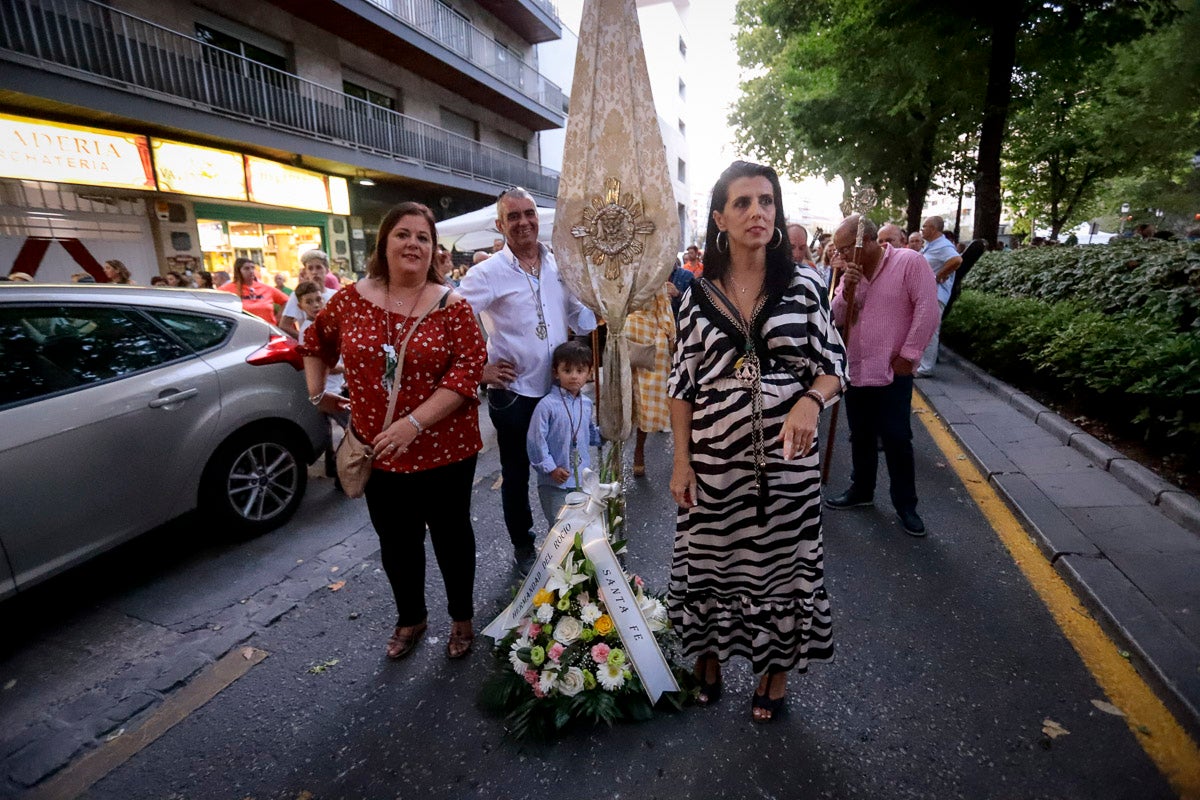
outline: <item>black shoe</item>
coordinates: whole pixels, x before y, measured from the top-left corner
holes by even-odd
[[[856,507],[873,506],[873,497],[858,493],[852,488],[839,495],[824,498],[825,505],[830,508],[835,509],[844,509]]]
[[[897,515],[907,533],[915,537],[922,537],[926,535],[926,528],[920,516],[913,510],[902,511],[898,510]]]
[[[517,570],[523,575],[527,574],[532,567],[536,557],[536,549],[531,545],[517,546],[514,549],[514,563]]]

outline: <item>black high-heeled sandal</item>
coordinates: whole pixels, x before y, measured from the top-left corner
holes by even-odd
[[[770,698],[771,682],[776,674],[768,673],[766,691],[761,695],[757,693],[757,689],[752,693],[751,704],[751,717],[754,722],[767,723],[778,720],[786,711],[787,692],[777,698]],[[754,713],[755,709],[762,710],[768,712],[769,716],[760,717]]]
[[[696,699],[698,705],[707,706],[714,704],[721,698],[723,687],[723,682],[720,672],[720,664],[716,656],[704,657],[704,668],[698,677],[699,683],[699,688]],[[712,683],[705,680],[709,657],[717,663],[717,677]]]

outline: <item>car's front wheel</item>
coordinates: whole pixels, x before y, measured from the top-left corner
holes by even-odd
[[[259,535],[280,526],[295,513],[303,497],[307,481],[307,468],[299,447],[293,438],[278,430],[263,429],[240,434],[222,445],[208,465],[201,489],[201,509],[232,527],[239,535]]]

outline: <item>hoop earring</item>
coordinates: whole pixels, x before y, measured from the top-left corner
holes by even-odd
[[[769,249],[774,249],[782,245],[784,238],[782,230],[777,225],[774,229],[775,234],[779,237],[777,242],[774,237],[769,245]]]
[[[715,245],[718,252],[723,253],[728,252],[728,236],[725,231],[719,230],[716,235],[715,240]],[[721,237],[723,233],[726,237],[726,242],[723,250],[721,246]]]

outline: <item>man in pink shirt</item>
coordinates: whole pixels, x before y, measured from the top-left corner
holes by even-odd
[[[832,245],[844,263],[844,274],[831,305],[835,323],[844,330],[849,310],[844,292],[854,286],[854,325],[846,332],[850,385],[844,399],[849,426],[853,464],[848,491],[825,499],[826,506],[836,509],[873,505],[878,460],[876,442],[882,440],[889,475],[891,500],[905,531],[914,536],[925,536],[925,526],[916,512],[917,501],[910,415],[914,370],[939,320],[936,283],[925,259],[917,251],[878,244],[876,226],[867,219],[864,223],[863,247],[855,258],[855,238],[859,219],[857,215],[845,219],[834,233]]]

